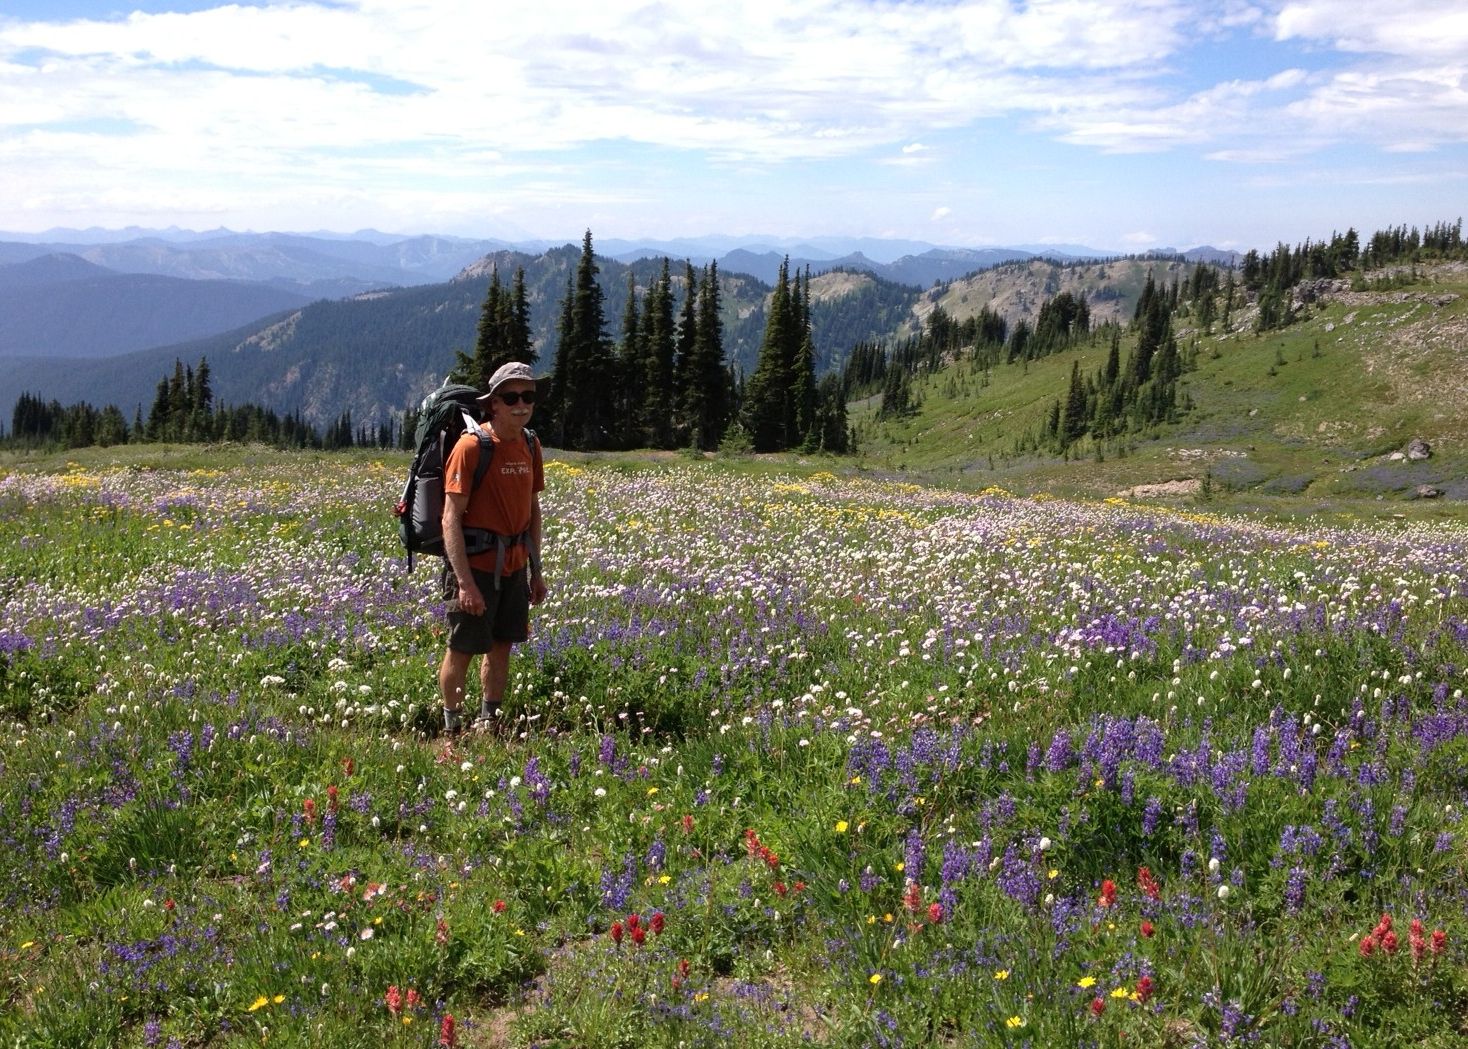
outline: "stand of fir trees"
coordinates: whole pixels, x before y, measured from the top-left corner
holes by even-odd
[[[569,277],[560,312],[557,349],[551,374],[540,383],[545,398],[537,409],[536,429],[550,446],[589,451],[644,447],[660,449],[691,447],[705,451],[719,448],[732,416],[735,389],[724,351],[718,269],[712,262],[699,273],[689,262],[677,278],[667,258],[650,286],[641,289],[630,272],[619,341],[607,335],[603,292],[597,279],[599,271],[588,229],[576,269]],[[533,357],[516,356],[512,348],[508,357],[533,363]]]
[[[797,449],[843,453],[849,449],[850,439],[846,415],[847,385],[843,380],[816,381],[815,354],[811,325],[809,271],[791,278],[787,257],[782,263],[772,296],[756,369],[745,387],[739,420],[755,452],[767,452]]]
[[[1414,269],[1412,276],[1389,279],[1391,286],[1414,279],[1417,262],[1468,259],[1468,245],[1463,240],[1461,218],[1452,223],[1438,222],[1422,231],[1405,225],[1374,233],[1363,248],[1355,228],[1343,234],[1333,234],[1329,241],[1307,241],[1293,248],[1281,243],[1266,257],[1253,249],[1244,255],[1239,269],[1243,290],[1257,297],[1259,312],[1255,330],[1263,331],[1284,327],[1294,320],[1292,289],[1306,280],[1351,278],[1356,289],[1367,288],[1365,272],[1406,263]]]
[[[281,448],[309,448],[331,450],[352,447],[393,447],[398,441],[391,422],[370,426],[355,426],[347,410],[321,434],[297,413],[283,415],[257,405],[226,406],[215,403],[207,360],[202,357],[195,368],[176,360],[172,374],[161,379],[146,419],[139,406],[130,425],[118,407],[110,404],[99,409],[86,402],[65,406],[54,400],[47,402],[30,394],[22,394],[14,408],[8,446],[26,448],[108,446],[130,443],[259,443]]]

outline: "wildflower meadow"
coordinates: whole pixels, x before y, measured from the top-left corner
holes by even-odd
[[[1456,1046],[1468,1039],[1468,702],[1468,528],[1400,523],[1327,528],[1130,505],[963,493],[817,472],[771,476],[723,463],[547,462],[547,603],[535,611],[499,732],[441,736],[433,674],[443,647],[434,559],[407,571],[390,513],[406,461],[260,454],[214,470],[91,464],[0,477],[0,1045],[60,1047],[408,1046]]]

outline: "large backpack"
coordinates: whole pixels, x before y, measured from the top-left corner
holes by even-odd
[[[488,471],[494,452],[494,440],[478,423],[481,391],[471,386],[449,383],[428,394],[420,403],[415,438],[416,451],[401,498],[393,510],[398,519],[400,538],[408,554],[408,570],[412,570],[415,553],[444,557],[442,518],[444,502],[443,471],[449,454],[462,433],[469,432],[479,440],[479,456],[469,492],[475,491]],[[483,529],[464,528],[466,554],[476,555],[498,546],[502,559],[505,546],[528,541],[528,536],[504,537]],[[537,442],[532,430],[523,431],[533,458],[537,455]]]

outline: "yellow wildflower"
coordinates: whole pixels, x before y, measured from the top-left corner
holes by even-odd
[[[843,820],[838,820],[835,825],[835,831],[838,833],[845,833],[848,829],[849,825],[847,821]]]
[[[1021,1028],[1026,1025],[1026,1020],[1020,1016],[1017,1015],[1009,1017],[1006,1021],[1006,1027],[1012,1029]]]
[[[1008,979],[1010,975],[1010,971],[1006,969],[1002,969],[994,972],[994,979],[1001,981]]]
[[[1088,989],[1095,985],[1097,981],[1094,977],[1088,976],[1082,978],[1078,981],[1077,986],[1082,989]]]
[[[1128,990],[1124,987],[1118,987],[1112,991],[1110,995],[1113,999],[1123,999],[1129,996]]]
[[[879,985],[882,981],[883,977],[880,973],[873,973],[869,978],[869,983],[873,986]]]
[[[269,1005],[269,999],[266,995],[261,995],[249,1006],[247,1011],[254,1012]]]

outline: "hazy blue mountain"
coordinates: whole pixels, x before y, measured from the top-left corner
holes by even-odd
[[[386,238],[379,234],[327,237],[298,234],[253,234],[220,230],[181,239],[168,234],[118,239],[89,230],[76,232],[76,237],[91,236],[89,241],[23,239],[0,242],[0,264],[19,262],[44,255],[65,252],[118,272],[151,274],[192,279],[224,279],[279,283],[311,296],[350,294],[365,289],[446,281],[486,253],[508,247],[507,242],[430,236]],[[53,231],[65,236],[73,231]]]
[[[1063,262],[1071,260],[1111,258],[1121,256],[1123,252],[1096,249],[1088,246],[1076,244],[1054,243],[1048,244],[1041,243],[1037,244],[1021,244],[1013,246],[1018,250],[1028,252],[1035,256]]]
[[[201,281],[151,275],[116,273],[103,270],[75,256],[54,255],[0,268],[0,357],[41,357],[66,358],[103,357],[214,334],[311,300],[295,292],[262,284],[233,281]]]
[[[1243,254],[1235,251],[1224,249],[1219,249],[1209,246],[1200,246],[1187,250],[1181,254],[1190,261],[1199,262],[1228,267],[1236,267],[1242,264]]]
[[[111,275],[115,272],[86,261],[75,255],[62,253],[39,256],[26,261],[12,264],[0,264],[0,290],[15,288],[28,288]]]

